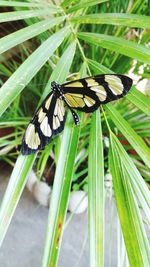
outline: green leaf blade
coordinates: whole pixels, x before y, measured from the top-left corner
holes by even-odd
[[[89,59],[87,60],[89,65],[94,72],[96,74],[100,74],[98,73],[103,74],[110,74],[108,73],[112,74],[115,73],[103,65],[93,60]]]
[[[107,104],[106,109],[108,112],[111,118],[115,124],[128,141],[139,155],[148,167],[150,166],[150,150],[142,139],[132,128],[128,123],[111,104]]]
[[[17,31],[4,37],[0,39],[0,53],[3,53],[9,49],[25,41],[30,39],[51,28],[57,25],[62,22],[66,18],[64,17],[57,17],[59,18],[54,18],[46,20],[39,22],[27,27]]]
[[[94,45],[97,45],[107,49],[121,54],[129,57],[138,59],[138,60],[149,64],[150,62],[150,50],[142,45],[140,45],[130,41],[128,41],[120,37],[116,37],[103,34],[98,34],[85,32],[80,32],[79,34],[78,32],[78,37],[83,40]]]
[[[85,8],[99,4],[105,2],[109,0],[86,0],[88,1],[83,1],[80,3],[76,5],[75,5],[67,10],[67,13],[71,13],[80,9]]]
[[[105,200],[104,191],[104,161],[103,150],[102,133],[100,115],[99,109],[98,111],[94,112],[92,116],[91,125],[90,139],[89,146],[88,172],[88,182],[89,180],[88,187],[89,187],[88,194],[89,199],[88,203],[89,203],[88,209],[89,217],[89,226],[90,248],[90,266],[94,267],[99,266],[104,267],[104,204]]]
[[[145,231],[141,215],[139,210],[138,203],[135,197],[131,183],[132,177],[132,170],[134,174],[135,167],[133,163],[129,157],[116,137],[111,132],[111,145],[109,162],[110,164],[110,168],[113,178],[113,182],[117,207],[121,224],[122,229],[127,250],[130,264],[131,267],[136,266],[141,266],[145,267],[148,266],[150,261],[149,256],[150,255],[148,242]],[[127,170],[127,161],[131,163],[130,170]]]
[[[24,88],[39,70],[45,63],[48,59],[54,52],[68,34],[69,33],[69,29],[68,28],[64,28],[54,34],[43,43],[42,43],[40,47],[33,52],[16,71],[5,83],[1,88],[0,91],[0,115],[2,115],[7,108]]]
[[[20,155],[18,158],[12,174],[7,188],[1,205],[0,212],[0,244],[1,244],[3,240],[9,226],[12,217],[14,213],[20,197],[26,182],[27,178],[27,176],[36,158],[36,155],[31,154],[33,155],[25,156]],[[62,69],[59,62],[56,67],[53,74],[52,75],[54,79],[57,79],[57,77],[59,73],[63,73],[63,78],[59,76],[59,79],[63,79],[65,80],[68,73],[68,69],[70,68],[74,55],[76,47],[76,43],[74,41],[66,50],[61,59],[60,62],[65,62],[65,66],[63,63],[62,65]],[[69,61],[64,61],[66,58],[69,53]],[[49,84],[45,89],[46,92],[49,88]]]
[[[146,96],[135,88],[133,87],[129,94],[127,94],[126,98],[140,109],[146,114],[149,116],[150,116],[150,98]]]
[[[21,1],[23,2],[19,1],[20,2],[14,1],[0,1],[0,6],[4,6],[7,7],[5,6],[18,7],[43,7],[43,4],[42,3],[30,2],[32,3],[28,2],[25,2]],[[56,6],[45,2],[44,5],[46,5],[56,9],[57,8],[59,7]]]
[[[64,82],[65,81],[70,69],[72,62],[76,49],[76,41],[75,41],[71,43],[65,51],[63,55],[61,57],[57,65],[57,66],[52,73],[52,74],[48,82],[48,84],[45,89],[42,98],[43,101],[44,99],[49,92],[49,88],[52,81],[56,81],[60,83],[60,84]]]
[[[23,190],[27,179],[28,174],[33,164],[36,157],[35,155],[31,155],[27,157],[25,157],[22,155],[20,155],[17,160],[14,168],[6,191],[0,208],[0,246],[2,243],[10,223],[15,210]]]
[[[29,10],[19,11],[5,12],[0,14],[0,23],[11,21],[16,21],[30,18],[39,17],[47,16],[51,14],[57,13],[58,12],[57,9],[52,9],[46,8],[48,9],[44,9],[38,10],[40,9],[34,10]]]
[[[80,131],[80,127],[75,127],[72,121],[71,114],[68,114],[68,118],[66,122],[59,153],[57,166],[54,180],[53,191],[51,200],[51,204],[50,208],[49,213],[46,238],[43,258],[42,263],[42,267],[50,266],[50,263],[53,263],[55,267],[57,261],[59,248],[61,240],[64,222],[66,214],[67,209],[67,205],[70,191],[71,180],[73,171],[74,163],[78,141]],[[73,60],[76,48],[76,42],[74,42],[69,45],[60,59],[55,69],[52,74],[49,82],[55,80],[60,83],[63,83],[66,79],[71,65]],[[48,86],[44,92],[45,96],[47,93]]]
[[[42,262],[42,267],[47,267],[51,265],[56,266],[58,257],[58,248],[59,248],[62,236],[63,225],[64,223],[67,207],[70,190],[72,174],[78,141],[80,127],[76,127],[71,125],[73,123],[69,115],[64,131],[61,145],[58,161],[53,188],[53,191],[51,200],[51,204],[49,212],[48,225],[47,230],[45,247],[44,254]]]
[[[71,20],[72,22],[88,24],[105,24],[121,26],[125,26],[135,28],[133,27],[140,28],[145,28],[150,29],[150,18],[147,16],[139,15],[135,14],[131,14],[113,13],[102,13],[98,14],[93,14],[82,16],[74,17],[73,16]]]

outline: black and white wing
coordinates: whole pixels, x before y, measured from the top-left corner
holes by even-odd
[[[42,149],[50,142],[53,136],[61,132],[64,128],[65,121],[66,117],[66,113],[64,105],[64,101],[58,98],[52,93],[50,93],[46,98],[40,107],[34,115],[27,128],[23,138],[22,145],[22,154],[24,155],[28,155],[36,152],[37,150]]]
[[[114,100],[120,99],[121,98],[127,94],[130,89],[132,85],[132,80],[128,77],[124,75],[112,74],[105,74],[103,75],[99,75],[85,78],[66,83],[62,85],[64,94],[65,100],[68,106],[75,109],[89,113],[95,111],[101,104],[105,104]]]
[[[89,113],[95,111],[101,104],[105,104],[111,101],[119,99],[126,95],[130,89],[132,85],[132,80],[128,77],[124,75],[114,74],[103,74],[82,79],[66,83],[57,88],[56,84],[57,93],[59,92],[62,98],[62,99],[58,97],[58,94],[50,93],[46,98],[42,104],[33,117],[28,126],[24,135],[22,145],[22,154],[26,155],[34,153],[38,150],[43,148],[49,143],[53,136],[59,133],[64,129],[64,125],[66,117],[65,107],[64,104],[66,103],[71,110],[74,118],[75,124],[79,124],[79,120],[77,114],[71,109],[75,109]],[[61,87],[61,91],[57,90]]]

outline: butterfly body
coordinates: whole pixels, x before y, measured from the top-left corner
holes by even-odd
[[[53,94],[55,97],[60,99],[64,101],[66,105],[70,110],[72,114],[74,121],[75,124],[78,125],[80,124],[80,121],[78,116],[76,112],[73,110],[71,108],[67,103],[64,95],[63,86],[54,81],[51,83],[51,86]]]
[[[57,82],[53,81],[51,84],[51,88],[54,96],[55,95],[58,99],[59,98],[64,100],[63,93],[63,87],[59,84]]]
[[[22,149],[22,154],[26,155],[34,153],[38,150],[43,148],[51,141],[52,137],[56,135],[61,132],[64,128],[66,117],[66,107],[68,107],[73,115],[74,122],[77,126],[80,123],[79,118],[75,110],[82,111],[88,113],[95,111],[101,104],[105,104],[111,101],[116,100],[123,97],[130,89],[132,85],[132,81],[129,77],[122,75],[108,74],[110,75],[98,75],[93,77],[89,77],[65,83],[61,85],[54,81],[51,84],[52,93],[50,92],[39,108],[35,113],[31,121],[28,126],[23,138]]]

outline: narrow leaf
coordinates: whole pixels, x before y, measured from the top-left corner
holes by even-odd
[[[140,28],[144,28],[150,29],[150,20],[149,16],[139,15],[135,14],[131,14],[113,13],[102,13],[98,14],[92,14],[83,16],[73,17],[72,17],[71,21],[78,23],[91,24],[105,24],[121,26],[125,26],[135,28],[133,27]]]
[[[61,6],[63,7],[67,7],[71,4],[74,3],[72,4],[77,3],[81,0],[64,0],[63,2],[62,0]]]
[[[89,59],[87,60],[89,65],[94,72],[94,74],[110,74],[108,73],[112,74],[115,73],[103,65],[93,60]]]
[[[40,3],[33,2],[29,3],[31,2],[25,2],[21,1],[23,2],[19,1],[21,2],[15,1],[0,1],[0,6],[4,6],[5,7],[9,6],[14,7],[43,7],[43,4],[39,2]],[[46,5],[50,7],[55,8],[55,9],[59,7],[55,6],[57,5],[53,5],[46,2],[44,2],[44,5]]]
[[[32,53],[21,65],[5,83],[1,88],[0,91],[0,115],[4,113],[4,112],[17,96],[30,81],[39,70],[45,63],[48,59],[62,42],[67,34],[68,34],[69,30],[68,28],[64,28],[54,34],[41,44],[41,46]]]
[[[70,190],[72,176],[76,151],[78,142],[79,132],[80,127],[76,127],[73,123],[71,117],[70,119],[71,114],[69,114],[63,134],[57,167],[55,175],[52,195],[51,199],[51,203],[49,213],[48,224],[47,228],[46,241],[43,260],[42,263],[42,267],[56,266],[57,262],[58,254],[58,249],[60,245],[62,234],[63,226],[66,214],[68,201]]]
[[[35,155],[31,155],[27,157],[20,155],[17,160],[8,184],[7,189],[4,196],[0,209],[0,246],[2,243],[10,223],[12,217],[21,195],[25,185],[27,178],[27,176],[33,164],[35,159]]]
[[[0,212],[0,244],[1,244],[5,235],[16,207],[20,198],[22,192],[26,182],[28,173],[32,166],[36,157],[36,155],[23,156],[21,154],[18,158],[12,174],[10,178],[10,181],[6,190],[1,207]],[[63,56],[65,59],[68,52],[69,54],[71,49],[72,53],[72,61],[70,56],[69,60],[69,64],[68,61],[65,61],[66,65],[62,65],[62,70],[59,65],[58,71],[59,70],[60,72],[64,71],[64,72],[67,77],[68,66],[68,64],[71,65],[75,51],[75,43],[72,43],[67,49]],[[55,72],[56,78],[57,76],[57,67],[56,65]],[[49,88],[49,84],[48,84],[45,89],[46,92]],[[64,77],[64,81],[65,79],[66,77]],[[53,76],[54,78],[54,73]]]
[[[146,114],[149,116],[150,116],[150,98],[147,96],[146,96],[135,88],[134,86],[130,92],[131,93],[127,95],[126,98],[140,109]]]
[[[0,53],[2,53],[15,46],[29,39],[34,37],[47,30],[62,22],[65,18],[66,17],[56,17],[58,18],[54,18],[42,21],[34,24],[30,26],[24,28],[8,35],[7,36],[0,39]]]
[[[125,160],[128,159],[131,163],[132,161],[124,150],[125,157],[124,158],[121,152],[124,149],[120,143],[115,136],[111,133],[111,145],[109,163],[110,161],[110,168],[113,178],[113,182],[115,194],[116,202],[120,220],[125,242],[129,260],[131,267],[141,266],[145,267],[149,265],[149,254],[150,256],[148,242],[142,219],[136,198],[131,185],[132,173],[132,167],[127,172],[127,165]]]
[[[55,80],[61,84],[61,83],[65,82],[65,80],[67,76],[73,60],[76,48],[76,41],[75,41],[70,44],[61,57],[56,67],[52,73],[52,74],[49,80],[48,84],[49,84],[44,91],[42,98],[42,100],[44,99],[49,92],[49,89],[51,82]]]
[[[38,10],[40,9],[34,10],[27,10],[21,11],[5,12],[0,14],[0,23],[4,22],[20,20],[25,19],[36,17],[40,17],[47,16],[51,14],[58,13],[58,10],[56,9],[44,8],[46,9]]]
[[[133,129],[129,124],[119,113],[115,108],[115,107],[109,104],[107,104],[106,109],[108,112],[111,118],[117,127],[126,138],[128,141],[139,155],[148,167],[150,166],[150,150],[147,146],[143,140]]]
[[[98,45],[102,47],[121,54],[125,55],[129,57],[138,59],[138,60],[146,63],[150,63],[150,49],[141,45],[135,43],[124,39],[120,37],[111,36],[103,34],[90,33],[86,32],[80,32],[82,33],[78,33],[78,37],[85,41],[94,45]]]
[[[55,267],[56,265],[60,243],[60,241],[62,234],[63,225],[65,218],[66,213],[71,181],[75,157],[80,127],[75,127],[69,113],[68,119],[66,123],[64,131],[58,158],[58,162],[55,175],[53,189],[49,214],[45,246],[42,264],[42,267],[46,266],[50,266],[50,263],[53,263]],[[64,82],[66,78],[74,56],[76,47],[76,42],[69,45],[60,59],[56,67],[51,76],[50,81],[54,80],[60,83]],[[45,94],[47,93],[47,89],[44,93]]]
[[[105,2],[109,0],[86,0],[88,1],[83,1],[80,3],[76,5],[75,5],[67,10],[67,13],[70,13],[76,11],[80,9],[85,8],[99,4]]]
[[[89,199],[88,203],[89,211],[89,226],[90,248],[90,266],[93,267],[104,266],[104,198],[105,200],[104,193],[104,163],[103,150],[102,133],[100,117],[100,113],[98,109],[98,111],[94,112],[92,116],[91,125],[90,139],[89,148],[88,171],[88,193]]]

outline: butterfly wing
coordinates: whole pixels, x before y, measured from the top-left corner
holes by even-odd
[[[64,104],[64,101],[58,98],[52,93],[50,93],[46,98],[38,110],[37,110],[29,124],[24,135],[22,145],[22,153],[23,155],[27,155],[33,153],[35,153],[37,150],[42,149],[49,143],[53,136],[61,132],[64,128],[64,126],[66,115]]]
[[[61,86],[63,94],[63,100],[58,98],[56,94],[50,93],[46,98],[31,120],[26,130],[25,134],[23,138],[22,147],[22,154],[26,155],[34,153],[38,150],[43,148],[49,143],[53,136],[59,133],[64,129],[64,125],[66,117],[64,102],[71,108],[86,112],[92,112],[97,109],[100,105],[124,97],[130,89],[132,85],[132,81],[129,77],[122,75],[108,74],[110,75],[98,75],[93,77],[89,77],[64,84]]]
[[[63,91],[65,99],[66,102],[69,107],[77,109],[81,111],[87,112],[92,112],[98,108],[101,104],[105,104],[111,101],[121,98],[127,94],[127,93],[130,89],[132,85],[132,80],[128,77],[124,75],[121,75],[109,74],[107,75],[98,75],[93,77],[89,77],[82,79],[66,83],[62,85],[63,87]]]

